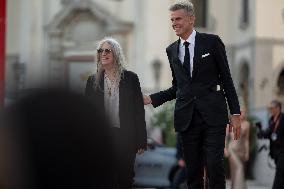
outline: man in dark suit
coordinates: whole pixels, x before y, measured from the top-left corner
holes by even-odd
[[[240,109],[238,99],[231,76],[227,59],[224,45],[219,37],[214,35],[196,32],[193,28],[195,18],[193,4],[188,1],[180,1],[170,6],[172,27],[179,39],[167,47],[166,50],[172,73],[172,87],[166,90],[148,96],[144,95],[144,104],[151,104],[156,107],[170,100],[176,99],[174,115],[174,122],[175,130],[181,134],[184,156],[186,162],[189,188],[194,189],[202,189],[202,184],[203,166],[205,161],[208,171],[210,189],[225,189],[225,177],[223,163],[223,155],[226,124],[229,122],[227,108],[227,103],[231,112],[230,123],[230,130],[234,129],[235,139],[240,138]]]

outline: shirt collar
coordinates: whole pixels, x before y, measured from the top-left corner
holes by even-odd
[[[190,36],[185,40],[184,41],[181,37],[180,39],[181,41],[181,45],[184,46],[184,42],[186,41],[193,45],[195,44],[195,40],[196,32],[197,31],[193,30]]]

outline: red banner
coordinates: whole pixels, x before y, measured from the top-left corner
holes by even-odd
[[[4,91],[5,87],[5,56],[5,40],[6,22],[6,0],[0,0],[0,108],[3,107],[4,103],[4,99],[5,93]]]

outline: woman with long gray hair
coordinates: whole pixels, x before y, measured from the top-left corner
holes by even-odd
[[[116,175],[115,182],[120,189],[128,189],[132,188],[134,173],[134,165],[136,153],[140,154],[143,153],[147,146],[147,139],[145,119],[145,113],[142,94],[138,77],[135,73],[128,71],[124,68],[125,60],[121,46],[115,39],[107,37],[103,39],[99,42],[96,54],[97,73],[89,77],[86,86],[85,93],[91,100],[96,101],[108,117],[112,126],[111,130],[115,152],[115,167]]]

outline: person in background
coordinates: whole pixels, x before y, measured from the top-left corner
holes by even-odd
[[[180,135],[178,132],[176,135],[176,148],[177,152],[176,153],[177,163],[179,167],[179,168],[176,173],[171,184],[171,189],[179,189],[181,184],[186,182],[186,171],[185,162],[183,156],[181,140]]]
[[[272,159],[274,159],[276,165],[277,163],[278,157],[280,150],[280,141],[278,136],[279,136],[280,127],[284,127],[283,114],[281,111],[281,103],[277,100],[272,100],[269,106],[268,105],[268,109],[270,113],[270,117],[268,125],[268,128],[261,133],[262,137],[264,138],[268,138],[270,141],[270,155]]]
[[[124,68],[125,61],[122,49],[119,43],[115,39],[107,37],[103,39],[99,42],[96,54],[97,73],[89,77],[86,86],[85,93],[88,98],[96,100],[101,103],[99,106],[102,112],[106,112],[106,114],[110,120],[112,126],[111,131],[111,135],[113,139],[113,143],[115,148],[115,165],[114,170],[116,174],[117,183],[117,187],[121,189],[128,189],[132,188],[134,173],[134,165],[136,154],[142,154],[147,147],[147,139],[145,117],[145,113],[140,85],[138,77],[135,73],[128,71]]]
[[[270,155],[272,159],[274,159],[276,166],[276,171],[273,185],[272,189],[280,189],[284,188],[284,115],[282,112],[282,105],[280,101],[276,100],[272,100],[268,108],[268,109],[270,113],[269,125],[267,129],[260,134],[265,138],[268,138],[270,141]]]
[[[241,108],[241,126],[242,128],[240,138],[238,141],[233,140],[233,135],[227,130],[229,129],[227,126],[226,139],[226,147],[224,152],[225,156],[229,159],[229,163],[231,180],[231,189],[245,189],[247,188],[246,184],[245,175],[245,162],[248,161],[249,157],[249,139],[250,123],[247,121],[246,116],[246,110],[243,108]]]

